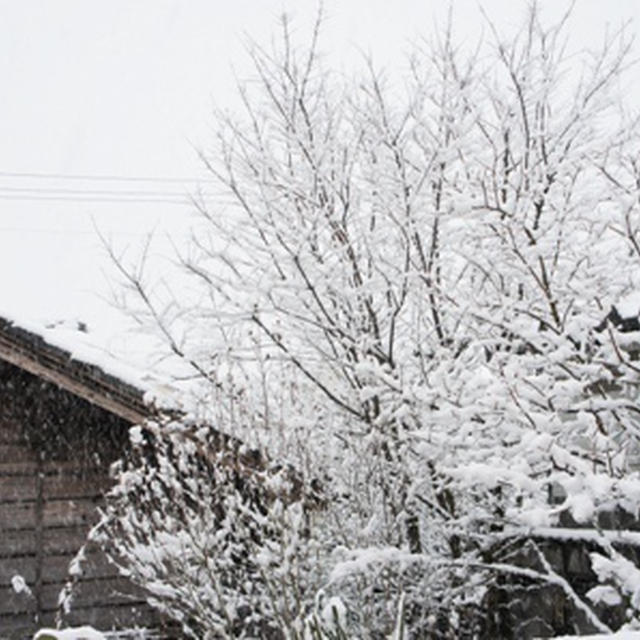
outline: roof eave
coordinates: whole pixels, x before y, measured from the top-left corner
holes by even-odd
[[[74,359],[68,351],[50,344],[41,336],[15,325],[4,318],[0,318],[0,359],[18,367],[71,393],[97,406],[134,424],[143,421],[151,412],[149,407],[145,404],[143,391],[102,370],[100,367]]]

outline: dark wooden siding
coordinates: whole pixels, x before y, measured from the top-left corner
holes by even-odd
[[[96,522],[98,505],[109,484],[108,468],[127,442],[127,424],[120,419],[11,365],[1,364],[0,369],[0,638],[30,638],[38,625],[52,625],[59,610],[58,601],[60,593],[68,579],[69,564],[84,542],[90,527]],[[70,612],[64,616],[65,623],[73,625],[89,624],[103,631],[114,627],[148,626],[158,624],[141,592],[119,575],[116,569],[96,547],[88,547],[83,577],[74,591]],[[12,586],[13,576],[22,576],[32,593],[16,593]]]

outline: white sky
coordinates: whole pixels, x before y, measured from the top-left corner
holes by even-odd
[[[105,272],[111,269],[94,231],[93,222],[122,249],[129,246],[132,254],[147,231],[155,228],[160,236],[169,229],[175,239],[187,234],[193,211],[186,205],[77,202],[17,199],[44,196],[42,189],[140,190],[183,194],[194,188],[193,179],[204,176],[193,147],[206,147],[211,131],[211,104],[233,105],[233,66],[241,77],[247,68],[242,42],[246,34],[265,42],[275,30],[282,9],[291,9],[301,30],[310,24],[317,4],[311,0],[82,0],[0,0],[0,301],[0,308],[13,317],[47,319],[82,317],[92,326],[112,323],[115,317],[101,298],[109,295]],[[326,18],[323,48],[338,65],[347,66],[364,51],[371,52],[378,64],[397,68],[412,39],[430,32],[436,19],[446,13],[448,2],[441,0],[325,0]],[[637,0],[577,0],[573,21],[576,43],[587,45],[599,40],[606,22],[615,28],[628,18],[639,24],[640,4]],[[11,176],[6,173],[26,173],[174,177],[185,182],[161,183],[68,181]],[[528,6],[524,0],[485,0],[482,4],[499,26],[516,25]],[[464,36],[478,36],[482,22],[475,0],[453,0],[456,29]],[[539,0],[544,10],[556,14],[564,1]],[[60,192],[58,196],[67,199],[73,194]]]

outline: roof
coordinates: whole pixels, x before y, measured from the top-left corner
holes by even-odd
[[[0,317],[0,359],[27,371],[132,423],[139,423],[152,413],[151,405],[145,401],[145,395],[148,390],[141,384],[137,384],[110,370],[108,357],[100,357],[101,363],[92,362],[88,350],[84,358],[74,355],[72,349],[57,345],[43,336],[41,332],[33,328],[28,329],[4,317]],[[113,369],[119,369],[114,358]]]
[[[22,324],[0,315],[0,360],[16,366],[135,425],[141,425],[149,418],[156,418],[161,415],[169,419],[189,417],[179,400],[180,392],[176,386],[167,384],[164,378],[146,372],[143,374],[88,342],[82,326],[71,332],[59,328]],[[224,464],[224,459],[216,455],[225,451],[235,468],[241,468],[247,471],[263,470],[265,460],[257,450],[247,447],[241,439],[214,429],[209,433],[210,439],[206,444],[190,429],[180,430],[180,436],[194,444],[199,455],[216,464]],[[195,421],[193,425],[199,428],[203,424]]]

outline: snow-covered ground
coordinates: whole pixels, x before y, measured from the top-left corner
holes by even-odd
[[[584,636],[564,636],[556,640],[575,640],[580,637],[584,640],[640,640],[640,631],[621,631],[613,634],[604,634]]]
[[[70,628],[62,630],[57,630],[45,628],[36,633],[33,640],[144,640],[151,637],[143,630],[136,631],[134,630],[118,632],[108,632],[104,633],[87,626],[82,627]]]
[[[36,633],[33,640],[107,640],[106,636],[90,627],[85,626],[80,628],[61,630],[43,629]]]

